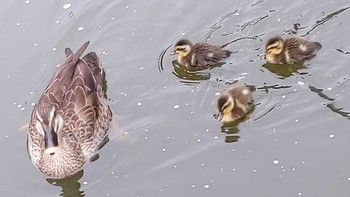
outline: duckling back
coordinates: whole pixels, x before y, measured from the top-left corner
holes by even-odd
[[[318,42],[312,42],[300,37],[292,37],[285,40],[285,63],[289,64],[293,64],[304,61],[309,60],[314,57],[315,57],[317,52],[322,48],[322,45]]]
[[[237,119],[239,119],[245,116],[252,110],[253,106],[253,102],[252,93],[256,90],[254,86],[248,85],[238,85],[229,89],[229,94],[231,94],[234,99],[235,103],[235,105],[232,111],[232,118],[236,120]]]
[[[225,122],[231,122],[240,119],[244,117],[252,110],[253,106],[253,102],[252,93],[255,91],[255,87],[250,85],[233,85],[228,89],[223,92],[219,97],[217,101],[217,108],[218,112],[219,113],[214,116],[215,117],[219,120]]]
[[[253,103],[252,93],[255,92],[256,88],[254,86],[250,85],[235,85],[233,86],[227,90],[227,93],[231,95],[235,100],[238,104],[237,103],[237,107],[242,109],[244,112],[250,111]]]
[[[223,59],[226,58],[230,57],[230,56],[232,52],[228,50],[223,49],[223,48],[205,43],[198,43],[194,45],[194,54],[192,54],[192,59],[194,59],[197,61],[195,62],[197,66],[211,66],[217,63]]]

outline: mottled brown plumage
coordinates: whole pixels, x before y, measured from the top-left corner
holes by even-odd
[[[182,39],[175,44],[175,48],[174,51],[177,55],[177,59],[178,63],[187,67],[206,67],[213,66],[224,58],[225,58],[229,57],[231,53],[229,50],[225,50],[220,47],[208,44],[203,42],[197,43],[193,45],[193,43],[186,39]]]
[[[317,51],[323,47],[319,42],[311,42],[301,37],[293,36],[295,37],[290,37],[284,40],[283,38],[277,36],[277,37],[270,38],[265,47],[266,51],[266,59],[269,63],[278,64],[293,64],[301,62],[308,60],[312,58],[316,55]]]
[[[27,139],[27,147],[30,158],[34,165],[46,176],[52,178],[61,178],[72,175],[82,169],[85,162],[95,155],[100,145],[107,136],[107,131],[113,114],[105,100],[102,88],[104,80],[103,70],[99,59],[95,53],[91,52],[87,54],[81,59],[80,57],[87,47],[90,42],[86,42],[75,54],[67,47],[65,51],[66,59],[57,69],[32,112]]]
[[[220,121],[225,122],[231,122],[239,119],[242,118],[248,114],[252,109],[253,105],[253,101],[252,94],[255,90],[255,87],[250,85],[233,85],[222,93],[218,98],[217,101],[217,112],[218,113],[213,116]]]

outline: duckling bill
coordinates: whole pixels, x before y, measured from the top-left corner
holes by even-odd
[[[252,110],[253,106],[253,102],[252,93],[257,89],[253,86],[249,85],[233,85],[222,93],[218,98],[217,101],[217,113],[213,116],[218,120],[224,122],[231,122],[240,119],[244,117]]]
[[[182,65],[188,67],[186,68],[195,67],[209,67],[214,65],[223,59],[229,57],[231,53],[232,52],[228,50],[224,50],[223,48],[206,43],[202,42],[194,44],[190,41],[186,39],[181,39],[175,44],[175,48],[174,51],[177,55],[177,62]]]
[[[319,42],[313,42],[309,41],[304,38],[295,36],[284,39],[282,37],[276,36],[277,37],[270,38],[267,43],[265,48],[266,50],[266,58],[267,62],[274,64],[294,64],[308,60],[314,57],[318,51],[323,47]]]

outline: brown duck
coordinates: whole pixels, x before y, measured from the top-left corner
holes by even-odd
[[[80,57],[90,43],[87,42],[74,54],[70,48],[65,49],[66,59],[57,69],[44,92],[35,106],[32,112],[27,139],[27,149],[31,160],[35,167],[45,175],[50,178],[63,178],[74,174],[82,169],[85,162],[93,157],[104,141],[107,137],[107,132],[112,117],[112,113],[104,97],[103,87],[104,75],[101,63],[96,53],[92,52],[88,53],[81,59]]]
[[[222,49],[221,47],[212,45],[202,42],[194,44],[190,41],[186,39],[183,39],[178,41],[175,45],[175,47],[174,51],[177,55],[177,62],[182,65],[188,67],[186,68],[195,67],[206,67],[213,66],[224,58],[230,57],[231,51]]]
[[[319,42],[313,42],[309,41],[304,38],[295,36],[294,37],[290,37],[284,40],[284,39],[278,36],[269,39],[266,45],[266,59],[269,63],[276,64],[293,64],[301,62],[308,60],[312,58],[316,55],[317,51],[323,47]]]
[[[222,93],[221,94],[218,98],[217,101],[217,112],[218,113],[213,116],[218,120],[224,122],[231,122],[240,119],[244,117],[251,111],[253,106],[253,102],[252,93],[256,90],[254,86],[248,85],[233,85]]]

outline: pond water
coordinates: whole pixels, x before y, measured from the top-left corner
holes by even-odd
[[[0,196],[120,196],[127,197],[168,196],[331,196],[344,197],[350,194],[350,77],[350,23],[350,3],[345,0],[331,1],[303,0],[291,1],[265,0],[239,1],[235,0],[209,1],[137,1],[131,0],[109,1],[24,1],[5,1],[0,5],[1,41],[1,63],[0,82],[2,89],[0,150],[2,157],[0,168]],[[119,128],[110,129],[109,142],[101,149],[99,160],[87,164],[82,172],[67,180],[48,180],[31,164],[26,151],[26,134],[30,113],[58,64],[64,60],[64,48],[68,46],[75,50],[88,40],[92,41],[87,51],[96,51],[102,60],[107,76],[109,102]],[[265,65],[264,55],[264,45],[269,36],[297,34],[321,43],[323,47],[315,58],[303,65],[286,66]],[[258,88],[254,95],[256,106],[250,118],[228,129],[213,118],[217,94],[234,82],[252,84]],[[194,42],[205,41],[218,45],[224,45],[234,53],[225,63],[215,68],[199,71],[188,71],[173,62],[175,57],[170,55],[174,43],[181,38],[188,38]]]

